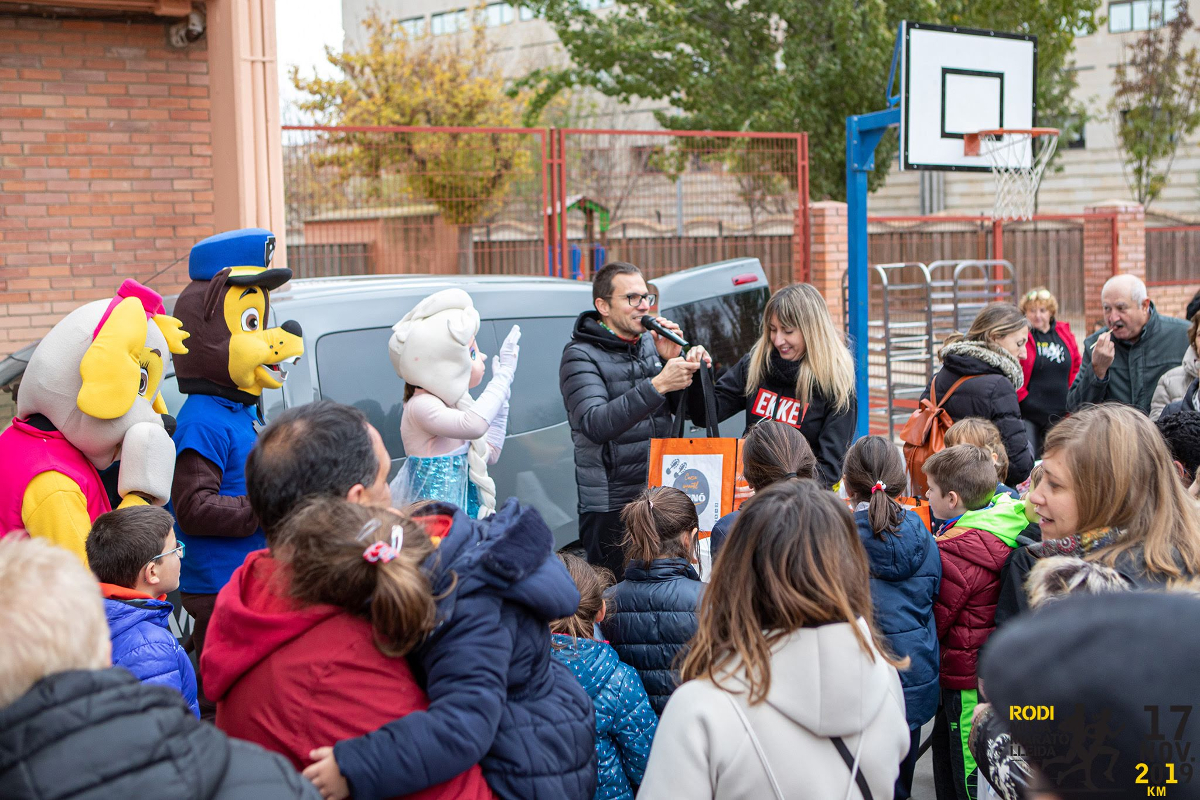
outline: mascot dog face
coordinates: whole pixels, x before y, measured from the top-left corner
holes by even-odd
[[[290,269],[269,267],[275,241],[274,236],[264,229],[244,229],[221,234],[199,242],[192,251],[188,270],[193,281],[182,291],[173,310],[193,335],[187,355],[175,361],[180,388],[184,393],[217,395],[249,405],[256,402],[264,389],[278,389],[286,378],[278,364],[287,361],[293,363],[303,354],[302,330],[292,319],[275,328],[265,328],[270,308],[268,293],[293,277]]]
[[[90,302],[67,315],[40,342],[27,366],[18,397],[18,417],[42,414],[100,470],[109,467],[120,455],[120,448],[129,429],[140,422],[162,426],[167,409],[159,391],[168,353],[181,354],[188,352],[182,341],[188,336],[177,319],[165,315],[160,295],[130,279],[119,288],[116,299]]]

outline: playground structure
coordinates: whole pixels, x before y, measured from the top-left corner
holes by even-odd
[[[865,359],[870,401],[859,406],[866,409],[870,432],[891,438],[916,407],[923,391],[928,387],[935,373],[938,346],[951,332],[966,331],[977,313],[990,302],[1015,300],[1016,283],[1013,265],[1006,260],[940,260],[931,263],[909,262],[872,265],[869,269],[869,307]],[[843,303],[849,303],[849,270],[842,280]]]

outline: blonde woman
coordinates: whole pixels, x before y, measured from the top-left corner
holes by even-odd
[[[997,605],[997,626],[1026,609],[1029,603],[1023,588],[1027,577],[1039,559],[1065,554],[1111,566],[1138,589],[1192,585],[1200,570],[1200,514],[1176,473],[1170,451],[1154,424],[1136,408],[1108,402],[1076,412],[1053,429],[1047,437],[1042,477],[1028,496],[1040,521],[1043,542],[1015,549],[1006,566]]]
[[[1055,296],[1044,287],[1036,287],[1021,297],[1020,310],[1030,325],[1030,334],[1026,346],[1026,354],[1022,362],[1024,384],[1017,392],[1025,428],[1036,459],[1040,458],[1045,435],[1049,428],[1066,414],[1067,393],[1079,370],[1082,360],[1075,337],[1068,323],[1056,319],[1058,304]]]
[[[992,303],[980,311],[966,335],[955,333],[946,338],[939,355],[943,365],[932,382],[938,398],[943,398],[960,378],[968,377],[942,406],[954,422],[970,417],[981,417],[992,422],[1000,432],[1008,458],[1008,485],[1019,485],[1029,476],[1034,460],[1022,418],[1017,392],[1024,384],[1021,361],[1025,356],[1030,324],[1017,307],[1009,303]],[[920,399],[931,396],[928,386]]]
[[[760,337],[750,352],[720,378],[715,387],[718,422],[745,411],[747,431],[761,420],[772,419],[794,426],[804,435],[818,461],[819,482],[830,488],[840,477],[844,456],[854,434],[856,418],[854,362],[828,312],[823,296],[810,284],[793,284],[777,291],[768,301],[763,316]],[[689,414],[694,423],[704,425],[706,418],[700,384],[695,380],[688,392]]]

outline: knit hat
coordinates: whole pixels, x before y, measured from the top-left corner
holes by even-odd
[[[1039,769],[1047,789],[1065,799],[1147,797],[1147,786],[1165,786],[1169,798],[1200,798],[1200,777],[1194,760],[1200,747],[1200,711],[1192,713],[1200,698],[1200,638],[1193,633],[1200,628],[1200,598],[1190,593],[1131,592],[1066,598],[1016,620],[995,634],[983,651],[983,689],[1031,763]]]
[[[450,406],[455,406],[469,389],[472,361],[468,346],[480,328],[480,318],[469,295],[461,289],[453,288],[437,292],[425,298],[395,325],[388,345],[390,358],[397,373],[407,384],[423,388]]]

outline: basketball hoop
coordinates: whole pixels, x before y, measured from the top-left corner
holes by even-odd
[[[1030,219],[1034,214],[1036,194],[1044,171],[1055,150],[1060,131],[1053,128],[1031,128],[1027,129],[996,129],[964,134],[964,156],[987,155],[996,183],[996,191],[992,219]],[[1034,147],[1034,139],[1040,139],[1038,147]]]

